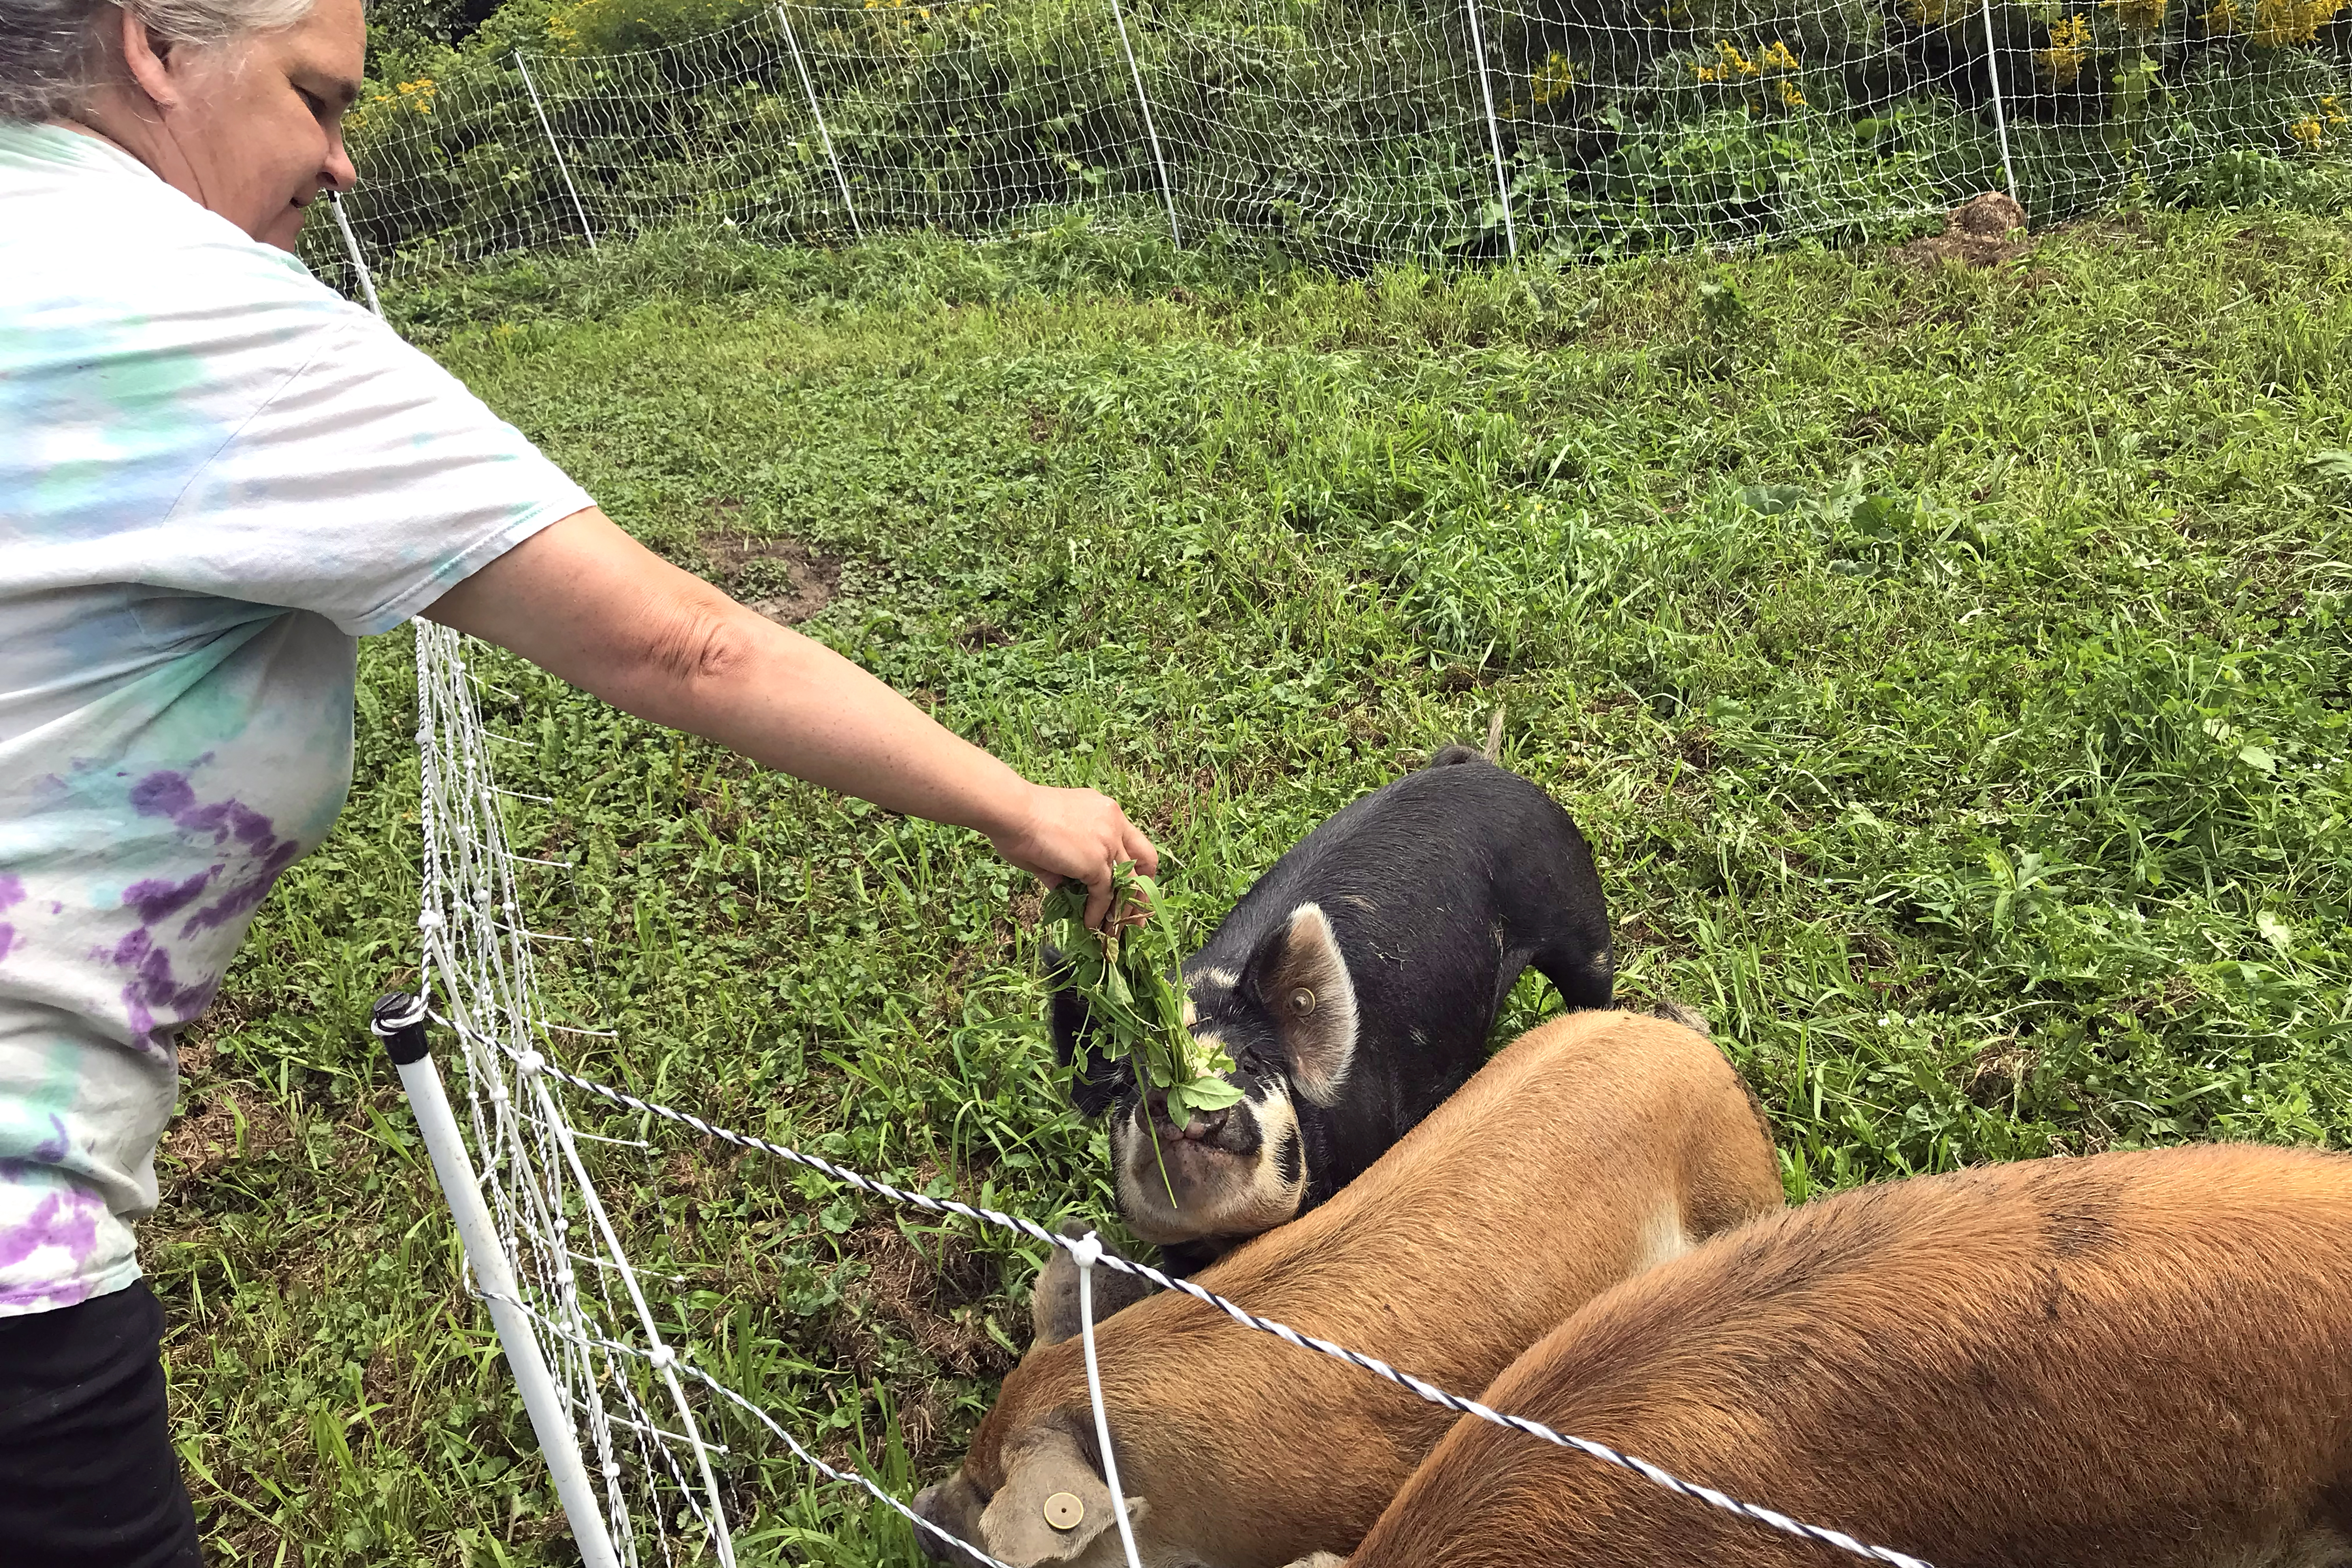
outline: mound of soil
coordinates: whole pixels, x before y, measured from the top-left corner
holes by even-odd
[[[1896,259],[1925,267],[1948,260],[1976,268],[1990,267],[2020,258],[2031,251],[2036,242],[2026,236],[2027,216],[2021,204],[2004,193],[1984,192],[1948,212],[1945,234],[1915,239],[1895,251]]]

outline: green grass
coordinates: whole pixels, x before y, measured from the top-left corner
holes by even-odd
[[[839,593],[810,627],[1036,777],[1110,790],[1162,843],[1206,917],[1327,813],[1507,709],[1507,761],[1554,791],[1592,837],[1621,933],[1623,993],[1698,1004],[1771,1110],[1791,1195],[1974,1162],[2207,1138],[2352,1142],[2348,1009],[2352,223],[2268,211],[2150,215],[2076,228],[1990,273],[1816,251],[1519,276],[1389,271],[1350,281],[1058,231],[988,250],[910,240],[833,255],[659,247],[446,279],[399,300],[406,325],[655,546],[754,595],[776,586],[740,542],[789,537],[842,562]],[[450,1229],[362,1019],[375,992],[412,973],[417,839],[408,638],[363,653],[359,784],[338,835],[284,880],[196,1042],[147,1256],[171,1310],[173,1406],[212,1550],[221,1563],[530,1564],[572,1561],[482,1314],[458,1293]],[[1015,905],[1028,889],[973,837],[843,803],[620,716],[499,660],[488,712],[508,784],[557,798],[517,812],[518,837],[584,862],[532,912],[604,941],[605,1008],[626,1039],[583,1068],[714,1118],[1040,1216],[1106,1210],[1103,1141],[1062,1108]],[[917,1226],[725,1150],[655,1134],[656,1152],[607,1163],[627,1225],[691,1277],[682,1314],[709,1359],[836,1453],[856,1447],[898,1480],[950,1465],[1021,1334],[1028,1259],[1000,1237]],[[906,1562],[904,1532],[803,1479],[756,1435],[730,1426],[751,1562]],[[1530,982],[1508,1023],[1545,1010]]]

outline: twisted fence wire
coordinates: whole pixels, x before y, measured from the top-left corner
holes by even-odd
[[[534,931],[527,915],[546,902],[520,885],[526,873],[567,868],[567,862],[516,855],[506,835],[504,800],[518,795],[498,785],[465,643],[455,631],[420,622],[416,655],[424,863],[418,925],[424,954],[420,986],[433,1018],[460,1041],[460,1077],[476,1169],[529,1321],[566,1405],[589,1473],[602,1481],[608,1531],[624,1565],[678,1563],[688,1541],[708,1545],[721,1565],[735,1562],[728,1487],[715,1463],[731,1452],[710,1426],[711,1403],[749,1418],[829,1481],[857,1486],[920,1531],[951,1541],[863,1473],[827,1463],[751,1399],[695,1362],[681,1326],[688,1317],[660,1292],[677,1278],[633,1258],[581,1146],[585,1142],[646,1149],[645,1141],[582,1132],[554,1091],[565,1088],[622,1110],[775,1158],[895,1205],[990,1225],[1071,1253],[1082,1268],[1107,1268],[1192,1297],[1242,1326],[1360,1369],[1433,1404],[1591,1457],[1710,1507],[1895,1568],[1929,1568],[1916,1559],[1681,1479],[1640,1458],[1467,1399],[1372,1357],[1255,1314],[1194,1282],[1106,1251],[1093,1236],[1072,1239],[1026,1217],[905,1188],[798,1149],[727,1128],[572,1071],[555,1059],[562,1036],[613,1036],[612,1031],[561,1022],[543,992],[534,942],[559,941],[593,952],[594,932]],[[1099,1403],[1099,1379],[1088,1365],[1089,1395]],[[1090,1290],[1081,1297],[1091,1349]]]
[[[595,24],[625,8],[618,0],[560,5],[537,47],[461,57],[444,79],[399,83],[362,101],[349,127],[362,185],[346,202],[361,254],[388,279],[510,252],[678,228],[818,244],[914,229],[974,237],[1025,232],[1071,213],[1171,237],[1239,236],[1331,265],[1560,256],[1858,234],[1938,213],[1982,190],[2011,189],[2038,223],[2091,208],[2235,152],[2284,158],[2344,145],[2352,129],[2346,0],[1435,0],[1423,7],[1325,0],[712,0],[725,26],[648,47],[606,47]],[[306,242],[321,273],[355,285],[337,237],[321,230]]]

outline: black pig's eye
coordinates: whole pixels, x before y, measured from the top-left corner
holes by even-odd
[[[1288,997],[1289,1008],[1296,1014],[1302,1016],[1311,1013],[1316,1005],[1316,995],[1310,989],[1300,987],[1293,991]]]

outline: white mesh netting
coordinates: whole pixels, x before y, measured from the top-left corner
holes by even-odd
[[[666,1124],[780,1162],[901,1208],[995,1226],[1070,1252],[1079,1261],[1085,1363],[1101,1452],[1116,1457],[1096,1361],[1089,1269],[1109,1268],[1193,1297],[1239,1326],[1343,1362],[1426,1400],[1631,1472],[1677,1496],[1891,1568],[1932,1568],[1928,1563],[1682,1479],[1638,1458],[1476,1403],[1365,1354],[1258,1316],[1192,1282],[1105,1252],[1092,1235],[1075,1240],[1024,1217],[858,1174],[817,1155],[735,1131],[571,1070],[584,1048],[628,1075],[626,1047],[592,1018],[610,1016],[572,862],[516,853],[504,822],[509,801],[555,803],[499,785],[479,695],[521,700],[486,683],[457,633],[419,621],[416,655],[423,840],[420,989],[425,1016],[457,1042],[456,1112],[446,1131],[463,1148],[498,1256],[482,1256],[467,1237],[468,1287],[494,1306],[514,1310],[498,1327],[517,1380],[550,1378],[554,1426],[538,1425],[559,1494],[578,1477],[568,1521],[590,1568],[738,1562],[744,1520],[762,1520],[744,1563],[793,1560],[793,1525],[776,1521],[794,1489],[773,1468],[780,1456],[932,1536],[938,1536],[854,1449],[830,1464],[774,1415],[776,1390],[756,1398],[722,1343],[734,1302],[677,1269],[694,1268],[658,1205],[638,1202],[667,1179],[645,1135]],[[845,1520],[839,1504],[802,1510],[802,1532]],[[449,1111],[437,1089],[422,1099],[409,1084],[420,1123]],[[1139,1558],[1119,1503],[1120,1541],[1129,1568]],[[577,956],[544,964],[541,944],[559,944]],[[452,1194],[463,1235],[469,1202]],[[552,931],[568,907],[577,930]],[[457,1174],[435,1154],[445,1188]],[[976,1562],[1004,1568],[966,1542]],[[1113,1498],[1129,1493],[1111,1474]]]
[[[1670,246],[1856,233],[2007,188],[2042,222],[2238,153],[2286,158],[2329,149],[2351,126],[2342,0],[1446,0],[1415,10],[1378,0],[1033,0],[1005,5],[904,0],[712,0],[723,25],[684,42],[609,52],[599,46],[625,0],[576,0],[550,24],[553,48],[464,56],[445,78],[396,84],[360,105],[350,130],[362,185],[347,202],[363,256],[381,277],[546,244],[579,244],[686,224],[794,242],[916,229],[998,235],[1072,209],[1193,239],[1217,234],[1270,239],[1305,258],[1353,266],[1387,259],[1605,255]],[[323,228],[308,242],[322,273],[349,273],[337,237]]]

